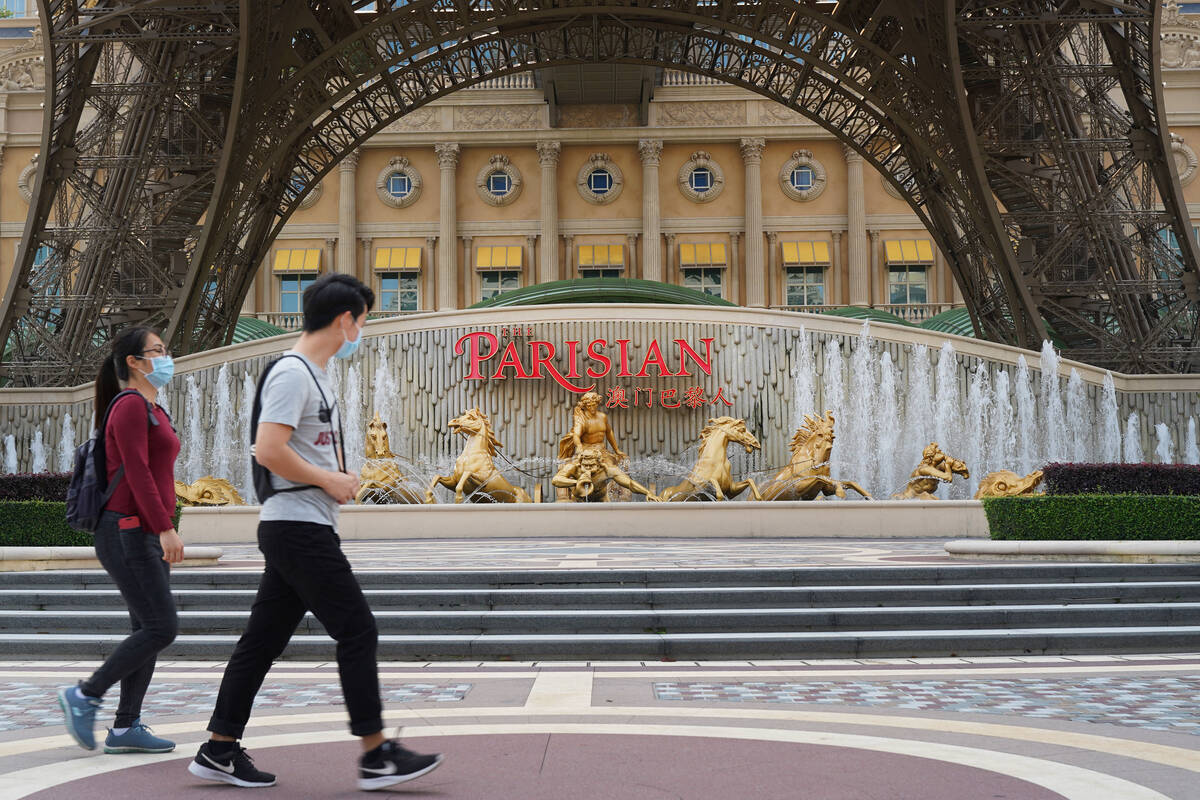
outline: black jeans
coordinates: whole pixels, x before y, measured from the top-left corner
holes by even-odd
[[[336,642],[340,681],[353,735],[364,736],[380,732],[384,728],[376,657],[378,634],[373,614],[342,550],[339,538],[330,526],[298,521],[259,522],[257,543],[265,558],[265,567],[247,626],[227,664],[208,731],[240,740],[250,716],[254,699],[274,661],[281,655],[307,610],[311,612]]]
[[[178,632],[178,615],[169,584],[170,565],[164,559],[159,537],[142,529],[120,530],[118,524],[123,515],[105,510],[95,534],[95,548],[99,560],[118,588],[128,608],[133,633],[120,644],[90,678],[81,684],[82,691],[95,696],[102,696],[116,683],[120,682],[120,698],[113,727],[128,727],[140,716],[143,701],[155,668],[157,655],[173,642]]]

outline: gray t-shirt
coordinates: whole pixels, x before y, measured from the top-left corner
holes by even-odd
[[[326,372],[319,365],[288,350],[287,356],[272,368],[262,389],[259,423],[277,423],[294,428],[288,446],[307,462],[326,470],[338,472],[340,467],[335,447],[340,426],[336,400]],[[315,488],[275,494],[263,503],[260,515],[261,521],[303,521],[337,527],[339,504],[321,488]],[[277,491],[301,485],[272,474],[270,478]],[[321,391],[333,414],[329,422],[322,422],[319,417],[322,402]],[[312,370],[311,374],[300,359],[304,360]],[[320,392],[313,378],[314,374],[320,385]]]

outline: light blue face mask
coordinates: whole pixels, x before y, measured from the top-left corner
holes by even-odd
[[[148,373],[143,373],[150,384],[157,389],[161,389],[169,383],[173,377],[175,369],[172,357],[164,355],[155,357],[149,360],[152,366],[152,371]]]
[[[357,337],[353,340],[349,340],[345,339],[342,345],[335,354],[335,358],[348,358],[354,354],[357,350],[361,341],[362,335],[362,330],[358,329]]]

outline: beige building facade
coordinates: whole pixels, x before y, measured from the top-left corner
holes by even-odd
[[[885,179],[826,131],[794,112],[750,92],[684,72],[660,71],[648,104],[551,104],[531,73],[505,77],[425,106],[394,123],[328,174],[288,222],[259,271],[242,312],[292,329],[297,324],[304,287],[324,271],[354,274],[376,289],[381,313],[460,309],[512,289],[558,280],[589,277],[640,278],[691,287],[744,306],[816,311],[844,305],[874,306],[918,323],[963,301],[947,264],[916,216]],[[6,289],[28,209],[42,122],[41,44],[28,13],[0,20],[0,286]],[[1194,184],[1200,135],[1200,16],[1183,15],[1170,3],[1163,49],[1168,109],[1180,174],[1193,217],[1200,218],[1200,184]]]

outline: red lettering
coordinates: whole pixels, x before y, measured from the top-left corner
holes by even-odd
[[[619,347],[620,369],[616,377],[632,377],[632,373],[629,372],[629,368],[628,347],[632,340],[616,340]]]
[[[669,402],[674,400],[678,392],[676,389],[664,389],[661,394],[660,399],[660,404],[665,408],[678,408],[682,405],[679,401]]]
[[[595,384],[585,387],[576,386],[566,380],[551,362],[555,354],[555,348],[550,342],[540,341],[535,341],[531,343],[532,361],[532,378],[542,378],[541,370],[543,366],[556,383],[572,392],[583,393],[594,388]]]
[[[648,409],[653,407],[654,390],[652,388],[644,387],[636,387],[634,390],[634,396],[633,403],[635,408],[639,406],[639,400],[643,392],[645,392],[647,397],[646,406]]]
[[[687,360],[689,356],[694,361],[699,371],[708,376],[712,376],[712,338],[705,338],[700,340],[705,346],[705,356],[702,360],[697,352],[689,346],[685,340],[681,339],[674,340],[679,349],[679,357],[680,367],[677,376],[684,377],[691,377],[692,373],[688,370]]]
[[[564,377],[576,379],[582,377],[578,371],[578,353],[580,341],[567,341],[565,343],[569,350],[569,365],[567,374]]]
[[[456,355],[461,355],[465,348],[465,343],[469,342],[470,352],[470,369],[466,377],[470,380],[481,380],[485,378],[480,369],[482,364],[497,355],[499,339],[493,334],[481,331],[467,334],[458,339],[455,344],[454,351]],[[488,342],[490,352],[486,356],[482,353],[479,344],[483,341]]]
[[[608,346],[607,340],[602,339],[598,339],[592,341],[589,345],[588,350],[588,354],[591,359],[599,363],[603,364],[603,371],[597,371],[593,368],[589,367],[587,371],[587,375],[592,378],[602,378],[608,375],[611,371],[612,367],[612,363],[610,359],[599,350]]]
[[[493,379],[504,378],[504,370],[510,368],[515,369],[516,372],[515,377],[519,379],[528,379],[534,376],[526,372],[519,358],[517,350],[517,342],[510,342],[505,349],[495,371],[491,377]]]
[[[646,356],[643,362],[640,370],[635,377],[642,378],[650,377],[647,372],[648,365],[655,364],[658,368],[658,376],[661,377],[665,376],[670,377],[675,375],[669,369],[666,363],[657,340],[652,340]]]

